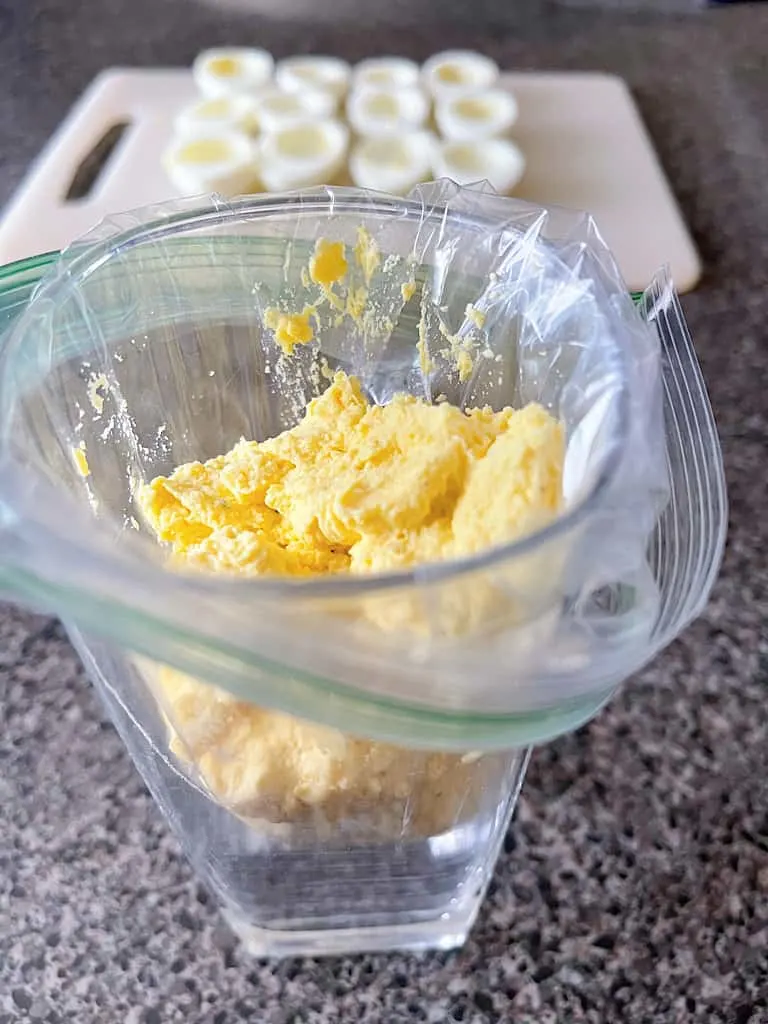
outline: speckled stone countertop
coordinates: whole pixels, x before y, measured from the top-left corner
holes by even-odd
[[[708,612],[676,644],[627,685],[595,722],[537,752],[484,910],[467,948],[454,954],[297,961],[271,966],[245,959],[184,861],[102,713],[60,628],[49,620],[6,608],[0,614],[0,1024],[18,1019],[139,1024],[232,1024],[244,1020],[275,1024],[422,1021],[675,1024],[679,1022],[751,1024],[768,1021],[768,838],[768,403],[768,107],[768,10],[742,8],[666,21],[618,20],[585,12],[523,17],[499,2],[448,6],[440,25],[396,30],[371,16],[355,26],[274,23],[235,12],[222,16],[192,1],[106,0],[75,5],[50,0],[0,1],[0,200],[7,197],[34,153],[96,71],[109,64],[185,63],[203,46],[226,41],[262,43],[278,52],[327,49],[353,59],[394,50],[422,59],[437,48],[456,44],[484,48],[507,67],[605,69],[626,75],[635,92],[706,262],[705,280],[684,302],[722,429],[731,499],[731,530],[724,570]],[[410,7],[400,2],[390,18],[408,22]]]

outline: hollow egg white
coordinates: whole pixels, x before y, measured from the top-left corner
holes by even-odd
[[[374,86],[367,86],[353,91],[348,98],[346,108],[347,117],[351,127],[358,135],[381,137],[397,135],[423,127],[429,115],[430,104],[425,94],[419,89],[414,87],[391,89]]]
[[[352,89],[358,89],[370,86],[385,89],[397,89],[415,87],[419,82],[420,70],[417,62],[401,57],[390,56],[371,58],[362,61],[355,66],[352,73]]]
[[[513,94],[503,89],[491,89],[465,95],[450,96],[440,100],[436,106],[435,116],[438,129],[445,140],[466,141],[504,136],[508,133],[518,118],[518,106]]]
[[[520,148],[507,139],[487,139],[470,141],[444,141],[436,146],[433,167],[436,177],[448,177],[460,185],[467,185],[484,180],[488,181],[500,195],[510,194],[522,177],[525,169],[525,158]]]
[[[272,76],[275,61],[266,50],[254,48],[235,47],[211,49],[200,52],[192,65],[193,79],[203,96],[211,98],[242,93],[255,93],[266,87]]]
[[[213,192],[218,192],[226,196],[233,196],[257,190],[259,183],[258,152],[256,144],[245,133],[229,130],[212,130],[195,136],[177,137],[166,149],[162,158],[162,164],[169,179],[183,195],[194,195]]]
[[[336,105],[335,99],[330,93],[314,89],[306,89],[295,92],[287,92],[276,87],[264,92],[257,98],[256,103],[260,127],[263,132],[272,132],[310,121],[329,118],[333,115]]]
[[[333,183],[345,165],[349,138],[348,127],[338,121],[331,118],[284,127],[264,135],[261,145],[260,158],[262,180],[267,191],[280,191]]]
[[[436,99],[469,93],[492,87],[499,77],[499,66],[491,59],[477,52],[466,50],[449,50],[435,55],[424,63],[422,74],[425,86]]]
[[[179,112],[174,121],[174,129],[177,134],[183,136],[195,136],[202,132],[221,130],[234,130],[254,134],[258,131],[258,115],[256,103],[253,97],[245,94],[221,96],[214,99],[201,99],[185,107]]]
[[[396,137],[370,138],[360,139],[353,149],[350,158],[350,172],[353,182],[357,186],[399,195],[404,195],[417,184],[430,178],[435,138],[427,131],[404,132]]]
[[[285,59],[278,63],[275,72],[275,83],[279,88],[288,92],[300,92],[308,88],[324,91],[329,93],[339,100],[346,94],[351,72],[350,65],[341,59],[330,56],[320,56],[302,55]]]

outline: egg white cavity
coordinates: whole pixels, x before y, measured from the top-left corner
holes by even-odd
[[[182,109],[174,120],[174,129],[177,134],[183,136],[195,136],[202,132],[213,130],[234,130],[254,134],[258,129],[257,107],[254,99],[247,95],[222,96],[212,99],[202,99]]]
[[[380,57],[364,60],[355,66],[352,77],[352,89],[357,89],[370,86],[377,88],[384,88],[393,89],[414,87],[418,85],[420,72],[419,67],[414,61],[400,57]]]
[[[345,164],[349,135],[347,127],[333,118],[284,127],[264,136],[261,149],[262,180],[267,190],[278,191],[332,183]]]
[[[450,50],[435,55],[424,63],[422,74],[426,86],[435,98],[471,93],[492,87],[499,77],[499,66],[488,57],[473,51],[457,50]]]
[[[338,100],[346,94],[351,73],[350,65],[341,59],[328,56],[311,56],[307,55],[289,58],[279,62],[275,72],[275,83],[279,88],[288,92],[300,92],[309,88],[328,92]]]
[[[212,131],[195,136],[179,137],[172,142],[163,155],[162,162],[169,179],[183,195],[192,195],[211,192],[219,192],[226,196],[232,196],[256,190],[258,183],[258,152],[255,143],[243,133],[232,131]]]
[[[480,91],[466,95],[448,96],[438,101],[435,114],[438,128],[442,136],[448,140],[465,141],[503,136],[509,132],[518,118],[518,106],[513,94],[500,88]]]
[[[509,194],[519,182],[525,170],[525,159],[521,149],[507,139],[487,139],[468,142],[444,142],[436,148],[434,166],[436,177],[448,177],[460,185],[467,185],[486,179],[499,194]]]
[[[336,105],[334,97],[330,93],[313,89],[305,89],[300,92],[288,92],[278,89],[271,89],[263,93],[256,102],[260,126],[263,132],[270,132],[319,119],[325,119],[332,116]]]
[[[353,182],[357,186],[404,196],[414,186],[430,177],[434,144],[434,140],[430,133],[422,131],[404,133],[398,137],[362,139],[354,148],[350,158],[350,171]]]
[[[271,55],[263,49],[236,47],[212,49],[201,52],[194,61],[192,69],[194,81],[202,95],[209,98],[244,93],[256,93],[265,87],[270,81],[274,68],[274,61]]]
[[[429,114],[429,101],[422,91],[416,88],[386,89],[373,86],[368,86],[353,91],[350,95],[346,107],[347,117],[352,128],[360,136],[383,137],[396,135],[423,127]]]

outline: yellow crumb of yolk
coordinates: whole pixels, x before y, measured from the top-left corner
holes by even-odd
[[[460,382],[464,383],[470,378],[474,365],[472,357],[470,353],[466,348],[462,348],[456,354],[456,367]]]
[[[410,301],[416,290],[416,284],[415,279],[401,284],[401,292],[404,303]]]
[[[99,374],[93,376],[88,385],[87,391],[89,402],[98,416],[102,415],[105,399],[105,393],[108,387],[108,383],[105,374]]]
[[[477,337],[474,331],[464,336],[460,334],[451,334],[446,325],[442,321],[439,325],[439,331],[441,335],[448,343],[448,347],[442,353],[451,359],[459,377],[459,381],[463,383],[470,379],[475,363],[473,354],[477,346]],[[484,315],[478,311],[474,311],[474,307],[467,306],[465,316],[477,326],[477,322],[474,316],[470,314],[470,310],[477,313],[480,318]]]
[[[265,325],[274,332],[275,339],[278,344],[287,355],[291,355],[296,345],[302,345],[310,343],[314,338],[314,330],[311,320],[315,314],[315,308],[307,305],[301,313],[294,313],[284,312],[274,308],[268,308],[264,314]]]
[[[470,321],[473,325],[479,329],[484,327],[486,319],[486,314],[470,303],[466,306],[465,315],[466,319]]]
[[[84,443],[79,446],[72,449],[72,454],[75,465],[79,473],[83,478],[87,478],[91,474]]]
[[[434,361],[431,356],[429,350],[427,326],[426,321],[425,310],[422,308],[422,314],[419,321],[418,328],[418,336],[416,348],[419,359],[419,367],[423,376],[428,377],[434,370]]]

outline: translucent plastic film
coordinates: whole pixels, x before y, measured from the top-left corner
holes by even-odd
[[[682,349],[670,325],[681,324],[671,284],[660,280],[637,310],[589,217],[538,208],[442,182],[418,189],[407,201],[347,189],[181,205],[130,214],[106,225],[67,252],[4,340],[0,380],[2,408],[0,480],[4,525],[0,539],[5,587],[66,617],[78,629],[107,636],[131,650],[254,704],[385,740],[443,748],[509,746],[553,735],[587,718],[619,682],[677,633],[705,600],[719,561],[724,523],[722,468],[709,406],[690,346]],[[368,574],[339,573],[299,578],[192,572],[173,564],[143,515],[142,486],[182,465],[218,459],[241,443],[262,442],[296,426],[341,373],[358,381],[366,403],[383,406],[400,393],[461,410],[523,408],[535,402],[563,427],[565,446],[560,513],[506,544]],[[440,474],[425,455],[420,483]]]

